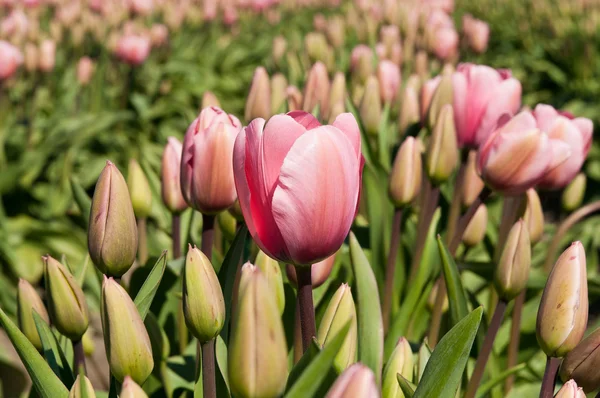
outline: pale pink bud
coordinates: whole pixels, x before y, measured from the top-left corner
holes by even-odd
[[[92,60],[88,57],[82,57],[78,63],[77,70],[77,74],[78,82],[82,85],[86,85],[90,82],[94,69],[94,64]]]
[[[123,61],[133,66],[141,65],[149,55],[151,47],[151,42],[149,37],[140,35],[131,34],[122,36],[118,39],[116,51],[117,56]]]
[[[54,40],[43,40],[40,46],[39,57],[39,69],[44,72],[49,72],[54,68],[55,64],[55,60],[56,46]]]
[[[381,101],[391,103],[396,99],[401,81],[400,68],[392,62],[387,60],[382,60],[379,64],[377,72],[380,88]]]
[[[5,41],[0,41],[0,80],[4,80],[9,78],[15,74],[18,68],[23,62],[23,56],[20,50],[16,47],[9,43]]]

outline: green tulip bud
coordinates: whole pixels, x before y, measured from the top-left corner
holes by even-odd
[[[409,204],[416,198],[420,191],[422,179],[422,164],[421,147],[417,139],[413,137],[407,137],[400,147],[396,155],[390,176],[389,189],[389,195],[392,201],[397,208],[403,207]]]
[[[93,338],[93,331],[91,327],[88,327],[88,328],[82,337],[82,341],[84,353],[87,356],[92,356],[95,350],[95,344]]]
[[[331,51],[325,37],[322,33],[314,32],[309,32],[305,37],[304,44],[308,58],[313,62],[322,61],[320,62],[325,62],[327,58],[328,53]]]
[[[404,394],[399,386],[397,378],[397,374],[400,374],[409,381],[413,381],[413,355],[409,342],[403,337],[401,337],[398,342],[388,361],[384,370],[383,376],[382,397],[385,398],[404,398]]]
[[[441,108],[426,151],[426,172],[433,183],[438,185],[449,179],[458,163],[458,146],[453,114],[453,109],[451,104],[445,104]]]
[[[554,397],[555,398],[587,398],[582,388],[578,386],[574,380],[570,380],[565,383]]]
[[[112,375],[121,382],[129,375],[135,382],[142,384],[152,371],[154,364],[149,336],[137,308],[126,291],[112,278],[105,277],[102,288],[101,315],[106,353]]]
[[[586,187],[586,175],[583,173],[579,173],[571,182],[565,189],[562,196],[562,205],[564,210],[569,212],[574,210],[578,208],[582,203],[584,198]]]
[[[260,270],[265,277],[274,297],[275,297],[277,306],[281,315],[285,308],[285,296],[281,269],[278,262],[268,256],[260,250],[255,260],[255,264]]]
[[[521,293],[526,286],[529,277],[529,273],[531,262],[531,244],[528,229],[523,219],[519,219],[510,230],[499,261],[495,271],[495,278],[494,282],[498,296],[508,302]]]
[[[232,395],[242,398],[261,397],[276,397],[281,395],[284,390],[288,374],[287,346],[283,326],[275,299],[269,288],[266,279],[256,267],[253,272],[248,272],[244,280],[240,281],[238,302],[233,318],[228,355],[228,374]]]
[[[63,265],[53,258],[49,256],[43,257],[44,263],[45,278],[49,313],[53,324],[60,333],[75,341],[80,340],[88,327],[89,321],[89,316],[88,309],[82,289],[77,283],[75,279]]]
[[[588,295],[586,261],[585,253],[581,242],[577,241],[564,251],[555,264],[547,280],[538,311],[536,329],[538,342],[547,356],[562,357],[572,350],[582,339],[587,325],[588,313]]]
[[[253,77],[249,93],[246,104],[244,117],[248,122],[256,118],[261,118],[268,119],[271,115],[271,101],[270,97],[271,93],[269,75],[264,67],[258,67],[255,71]]]
[[[68,398],[81,398],[86,395],[89,398],[95,398],[96,396],[94,389],[89,379],[84,375],[79,374],[77,377],[69,393]],[[83,376],[83,382],[81,381]]]
[[[468,157],[465,169],[464,178],[462,186],[462,195],[461,193],[462,205],[464,208],[468,208],[477,198],[483,189],[484,187],[484,183],[477,171],[476,161],[477,153],[476,151],[469,151]]]
[[[429,128],[434,128],[438,123],[439,118],[443,108],[449,104],[452,109],[453,99],[452,73],[444,73],[437,88],[430,102],[427,119]]]
[[[327,394],[325,398],[376,398],[380,396],[374,373],[370,368],[360,363],[356,363],[345,370],[337,379]]]
[[[148,398],[148,396],[140,386],[130,377],[126,376],[124,381],[122,385],[121,393],[119,394],[119,398]]]
[[[377,135],[378,133],[382,110],[382,105],[380,95],[379,83],[377,77],[373,76],[369,76],[366,82],[363,96],[360,104],[359,111],[360,117],[367,133],[371,135]]]
[[[329,119],[333,118],[334,108],[336,113],[341,107],[341,112],[343,112],[345,108],[346,88],[346,82],[345,75],[341,72],[337,72],[334,76],[333,80],[331,84],[328,103],[329,103]]]
[[[92,200],[88,236],[88,245],[90,257],[99,270],[107,275],[119,277],[129,269],[135,260],[138,244],[138,237],[135,217],[127,185],[123,177],[114,164],[109,161],[99,177]]]
[[[355,306],[350,287],[344,283],[338,289],[331,299],[324,314],[319,327],[317,335],[317,339],[321,345],[326,346],[331,340],[335,338],[348,322],[351,322],[350,329],[334,361],[334,365],[338,372],[341,372],[357,360],[357,318]]]
[[[288,84],[286,77],[280,73],[276,73],[271,80],[271,113],[274,115],[279,113],[287,98],[286,91]]]
[[[135,216],[138,218],[147,218],[151,210],[152,198],[152,194],[147,177],[137,161],[135,159],[131,159],[129,163],[127,183]]]
[[[531,243],[534,244],[540,241],[542,237],[544,229],[544,215],[539,196],[534,188],[532,188],[526,191],[526,200],[523,204],[520,212],[528,228]]]
[[[403,136],[409,127],[419,122],[420,118],[420,108],[418,90],[418,84],[414,81],[420,79],[415,75],[411,75],[401,94],[401,101],[398,125],[400,135]]]
[[[475,214],[467,226],[464,232],[462,239],[463,243],[468,247],[473,247],[480,243],[484,239],[486,231],[487,226],[488,216],[487,207],[483,204],[478,207]]]
[[[212,265],[207,257],[198,249],[190,245],[186,259],[183,280],[183,311],[188,329],[201,343],[205,343],[216,337],[223,327],[225,318],[225,306],[223,294],[216,274]]]
[[[217,221],[220,229],[224,237],[230,240],[233,240],[237,232],[237,222],[236,218],[232,214],[232,212],[224,211],[217,214]]]
[[[574,348],[566,355],[562,362],[560,370],[560,375],[563,381],[572,379],[587,392],[591,392],[600,388],[600,374],[597,370],[600,365],[600,327],[585,338]]]
[[[49,315],[40,297],[33,286],[30,283],[23,279],[19,279],[17,294],[17,304],[18,324],[20,329],[23,333],[36,348],[41,351],[43,347],[37,330],[33,316],[33,310],[48,324],[50,324]]]
[[[326,66],[321,62],[317,62],[309,70],[303,93],[303,100],[302,109],[307,112],[313,112],[316,107],[319,106],[319,113],[322,115],[327,115],[328,109],[328,104],[330,88],[330,84],[328,72]]]
[[[437,294],[440,284],[439,282],[433,285],[428,297],[427,304],[427,308],[431,311],[433,311],[435,307],[435,303],[437,298]],[[442,313],[446,313],[449,307],[449,303],[447,294],[446,292],[444,299],[442,307]]]

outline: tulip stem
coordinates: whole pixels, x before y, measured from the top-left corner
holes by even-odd
[[[315,316],[313,303],[312,288],[312,278],[311,267],[303,266],[297,266],[296,270],[298,285],[298,303],[300,319],[300,324],[302,335],[302,342],[303,352],[306,352],[310,346],[312,339],[316,334]]]
[[[447,292],[446,286],[444,278],[441,275],[436,282],[437,286],[436,294],[434,304],[428,337],[429,346],[433,349],[436,345],[438,341],[441,323],[443,312],[443,306]]]
[[[411,263],[411,267],[409,281],[413,281],[419,267],[429,227],[439,200],[439,187],[435,186],[431,186],[429,182],[427,182],[423,185],[425,190],[422,208],[419,217],[417,228],[417,235],[415,245],[415,251]]]
[[[384,333],[388,332],[392,308],[392,299],[395,283],[396,259],[400,244],[402,217],[403,214],[402,209],[396,209],[394,215],[391,238],[390,249],[386,267],[385,282],[385,290],[383,298],[383,315]]]
[[[467,389],[465,394],[465,398],[474,398],[481,381],[490,354],[493,348],[493,344],[498,331],[501,325],[507,306],[507,302],[501,299],[496,306],[481,349],[478,356],[473,373],[469,381]]]
[[[178,259],[181,255],[181,218],[179,214],[172,214],[172,241],[173,259]]]
[[[216,390],[215,367],[215,339],[213,339],[208,342],[201,344],[202,358],[202,368],[203,390],[203,398],[216,398]]]
[[[512,314],[511,328],[507,359],[507,364],[506,368],[510,369],[517,364],[520,338],[520,331],[522,311],[525,300],[526,291],[524,290],[516,297]],[[508,377],[505,382],[505,389],[504,393],[507,394],[511,390],[514,383],[514,374]]]
[[[215,217],[212,215],[203,215],[203,229],[201,239],[201,251],[209,260],[212,264],[212,252],[214,240],[214,225]]]
[[[81,339],[77,341],[72,341],[74,354],[74,374],[78,374],[80,367],[83,367],[84,374],[85,372],[86,374],[85,355],[82,341]]]
[[[554,394],[555,382],[556,377],[559,367],[561,359],[547,356],[547,360],[546,365],[539,397],[542,398],[552,398]]]
[[[575,224],[587,216],[599,210],[600,210],[600,200],[598,200],[582,207],[566,218],[561,224],[554,235],[547,251],[546,259],[544,265],[544,269],[546,272],[550,272],[559,248],[560,243],[566,232]]]
[[[147,227],[146,218],[137,218],[138,242],[138,260],[141,266],[145,265],[148,259],[147,233]]]

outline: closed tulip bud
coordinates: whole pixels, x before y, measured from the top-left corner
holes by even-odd
[[[148,333],[135,305],[126,291],[112,278],[105,277],[102,288],[101,315],[106,353],[111,373],[118,381],[123,382],[126,376],[130,376],[136,382],[142,384],[150,374],[154,366],[151,344]]]
[[[429,295],[427,302],[427,306],[430,311],[433,311],[435,307],[435,303],[437,298],[437,294],[439,287],[440,283],[435,283],[437,284],[434,284]],[[449,307],[449,303],[447,294],[446,292],[444,299],[442,307],[442,313],[446,313]]]
[[[77,70],[77,78],[79,83],[83,86],[88,85],[91,80],[94,70],[94,64],[92,60],[88,57],[81,57],[78,63]]]
[[[271,82],[271,113],[274,114],[281,113],[281,110],[286,100],[286,91],[288,84],[287,80],[283,74],[277,73],[272,77]]]
[[[233,240],[237,232],[237,222],[236,215],[235,217],[231,211],[224,212],[218,213],[217,218],[218,225],[220,230],[225,238],[229,240]]]
[[[124,274],[131,266],[135,260],[138,243],[138,237],[135,216],[127,185],[122,175],[113,163],[109,161],[99,177],[95,189],[90,212],[88,236],[88,245],[90,257],[99,270],[105,274],[118,277]]]
[[[91,398],[95,398],[96,396],[93,386],[89,379],[84,375],[78,375],[74,383],[73,384],[69,393],[68,398],[80,398],[84,397]],[[125,398],[122,394],[121,397]],[[83,382],[81,381],[83,376]]]
[[[409,342],[403,337],[401,337],[398,342],[387,363],[384,370],[383,375],[382,396],[386,398],[404,398],[404,394],[400,388],[397,378],[397,374],[400,374],[409,381],[413,381],[413,354]]]
[[[311,284],[313,289],[314,289],[320,286],[326,281],[330,274],[335,263],[336,253],[319,262],[311,265]],[[286,273],[290,283],[295,287],[297,287],[297,277],[295,267],[287,263],[286,268]]]
[[[40,46],[39,57],[39,69],[44,72],[49,72],[54,69],[55,63],[56,45],[53,40],[45,39],[47,40],[43,40]]]
[[[469,151],[464,173],[461,198],[463,207],[468,208],[477,198],[483,189],[485,184],[477,172],[476,160],[477,156],[477,151]]]
[[[585,193],[586,187],[586,181],[587,179],[585,173],[579,173],[573,180],[565,189],[562,195],[562,206],[564,210],[569,212],[575,210],[580,207],[583,201]]]
[[[244,283],[240,283],[239,297],[233,317],[232,330],[228,353],[228,374],[232,395],[242,398],[259,397],[276,397],[281,395],[284,390],[288,374],[287,346],[283,326],[274,296],[269,288],[265,277],[260,271],[249,273]]]
[[[152,194],[147,177],[137,161],[134,159],[130,159],[128,173],[127,183],[135,216],[138,218],[147,218],[151,210],[152,198]]]
[[[473,247],[477,245],[484,239],[486,231],[488,218],[488,214],[487,207],[482,204],[477,209],[473,217],[467,226],[465,230],[462,238],[462,242],[468,247]]]
[[[362,44],[357,46],[352,50],[350,59],[352,76],[361,82],[365,82],[369,76],[371,76],[373,72],[373,52],[371,48]]]
[[[345,370],[337,379],[334,384],[328,392],[325,398],[376,398],[380,397],[379,389],[376,383],[375,375],[371,369],[360,363],[356,363]]]
[[[169,137],[162,156],[161,177],[161,192],[163,202],[169,211],[176,214],[180,213],[188,207],[182,194],[180,172],[181,168],[182,144],[179,140],[174,137]]]
[[[34,311],[48,324],[50,324],[49,315],[40,297],[33,286],[30,283],[23,279],[19,279],[17,294],[17,306],[18,322],[19,328],[23,333],[36,348],[41,351],[43,347],[37,330],[33,316]]]
[[[554,397],[555,398],[587,398],[582,388],[578,386],[574,380],[570,380],[565,383]]]
[[[429,62],[427,54],[424,50],[419,50],[415,56],[415,73],[422,78],[424,78],[428,75],[429,71]]]
[[[220,108],[221,106],[220,102],[214,93],[210,91],[205,91],[202,96],[201,109],[204,109],[210,107],[216,107]]]
[[[436,125],[441,112],[445,105],[450,105],[451,108],[453,102],[452,81],[452,73],[447,73],[442,75],[442,77],[431,99],[431,101],[427,115],[428,125],[431,129]],[[454,117],[452,122],[454,125]]]
[[[367,80],[364,93],[359,109],[360,116],[367,133],[373,135],[377,135],[378,133],[382,110],[382,106],[378,79],[374,76],[370,76]]]
[[[428,112],[434,95],[441,81],[441,76],[437,76],[431,79],[424,82],[421,88],[420,95],[420,114],[421,122],[424,126],[426,124]]]
[[[418,140],[410,136],[405,139],[396,155],[390,176],[389,189],[389,196],[396,207],[400,208],[409,204],[416,198],[420,191],[422,179],[422,156]]]
[[[313,62],[322,61],[320,62],[325,62],[327,55],[330,51],[327,41],[325,37],[322,33],[311,32],[306,35],[304,43],[307,55],[309,59]]]
[[[344,105],[346,97],[346,81],[344,73],[340,72],[337,72],[334,77],[332,82],[330,91],[329,96],[329,106],[330,110],[334,107],[339,104]]]
[[[402,90],[398,127],[400,135],[404,135],[409,127],[419,122],[420,116],[419,100],[416,88],[412,85],[408,85]]]
[[[95,343],[93,339],[93,331],[91,327],[88,327],[88,328],[82,337],[82,339],[83,349],[86,356],[92,356],[95,351]]]
[[[327,114],[330,88],[330,82],[326,66],[322,62],[317,62],[312,67],[308,73],[308,75],[303,94],[303,104],[302,109],[307,112],[313,112],[318,105],[320,114]]]
[[[139,66],[146,60],[150,53],[151,49],[151,41],[149,35],[138,35],[131,33],[126,33],[126,34],[118,38],[116,42],[115,49],[116,55],[124,62],[134,66]]]
[[[329,22],[326,27],[325,32],[330,44],[335,48],[340,48],[344,45],[346,33],[345,20],[340,16],[334,16],[330,18]]]
[[[555,264],[548,278],[541,300],[538,312],[536,329],[538,342],[547,356],[563,357],[579,343],[583,336],[587,325],[588,313],[588,294],[585,251],[580,241],[573,243],[559,258]]]
[[[338,116],[346,112],[345,104],[343,103],[336,103],[329,109],[329,113],[328,124],[332,124]]]
[[[596,329],[595,331],[585,338],[574,348],[566,355],[562,362],[560,370],[560,375],[563,381],[573,379],[584,390],[588,392],[596,390],[600,387],[600,374],[596,371],[600,365],[600,329]]]
[[[181,189],[186,202],[193,208],[205,214],[215,214],[231,207],[237,198],[234,182],[232,160],[234,142],[241,128],[241,122],[234,116],[228,114],[216,107],[210,107],[202,110],[198,118],[192,122],[186,133],[183,144],[183,151],[181,163]]]
[[[271,290],[273,295],[275,298],[277,306],[282,315],[285,308],[285,296],[281,269],[278,262],[266,255],[263,251],[259,251],[255,261],[255,265],[262,273],[265,277],[268,285]]]
[[[442,107],[427,148],[426,157],[426,170],[427,174],[434,184],[440,184],[448,179],[451,175],[458,162],[458,148],[453,117],[452,105],[447,104]]]
[[[288,107],[288,111],[297,111],[302,109],[302,105],[303,101],[302,93],[300,91],[297,87],[292,85],[287,87],[286,91],[286,95]]]
[[[272,50],[272,55],[275,62],[276,63],[280,63],[278,62],[282,59],[285,54],[287,47],[287,43],[286,39],[282,36],[278,36],[273,39]]]
[[[258,67],[255,71],[246,103],[244,116],[247,122],[249,122],[256,118],[268,118],[271,114],[271,101],[270,97],[271,93],[269,75],[264,67]]]
[[[527,226],[523,219],[519,219],[510,230],[499,261],[496,267],[494,280],[496,289],[500,298],[507,302],[511,300],[521,293],[526,286],[529,277],[529,273],[531,262],[531,243]]]
[[[490,32],[489,25],[483,21],[472,17],[472,16],[468,14],[463,16],[463,33],[467,40],[469,46],[475,53],[484,53],[487,48]]]
[[[187,254],[184,271],[183,284],[183,311],[188,329],[202,344],[211,340],[219,334],[224,324],[225,316],[225,307],[223,294],[216,274],[212,265],[207,257],[198,249],[190,246]]]
[[[385,103],[392,103],[397,97],[401,79],[400,68],[392,62],[387,60],[384,60],[379,63],[377,71],[377,76],[379,81],[380,87],[381,100]]]
[[[526,191],[526,200],[522,202],[522,206],[520,212],[525,223],[528,229],[530,240],[532,244],[539,242],[543,234],[544,228],[544,215],[540,199],[535,189],[531,188]]]
[[[148,396],[140,386],[130,377],[126,375],[124,382],[123,382],[121,391],[119,395],[120,398],[148,398]]]
[[[317,339],[322,346],[326,346],[350,321],[350,329],[340,349],[335,358],[334,365],[338,372],[341,372],[357,360],[357,318],[355,306],[350,287],[344,283],[338,289],[331,299],[321,321],[317,334]]]
[[[38,48],[35,44],[31,43],[26,43],[24,50],[24,64],[25,68],[29,73],[33,72],[37,69],[38,65],[39,56],[38,55]]]

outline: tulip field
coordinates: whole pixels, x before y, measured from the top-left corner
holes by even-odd
[[[600,140],[596,139],[600,120],[600,0],[0,0],[0,398],[277,398],[457,398],[600,397]]]

